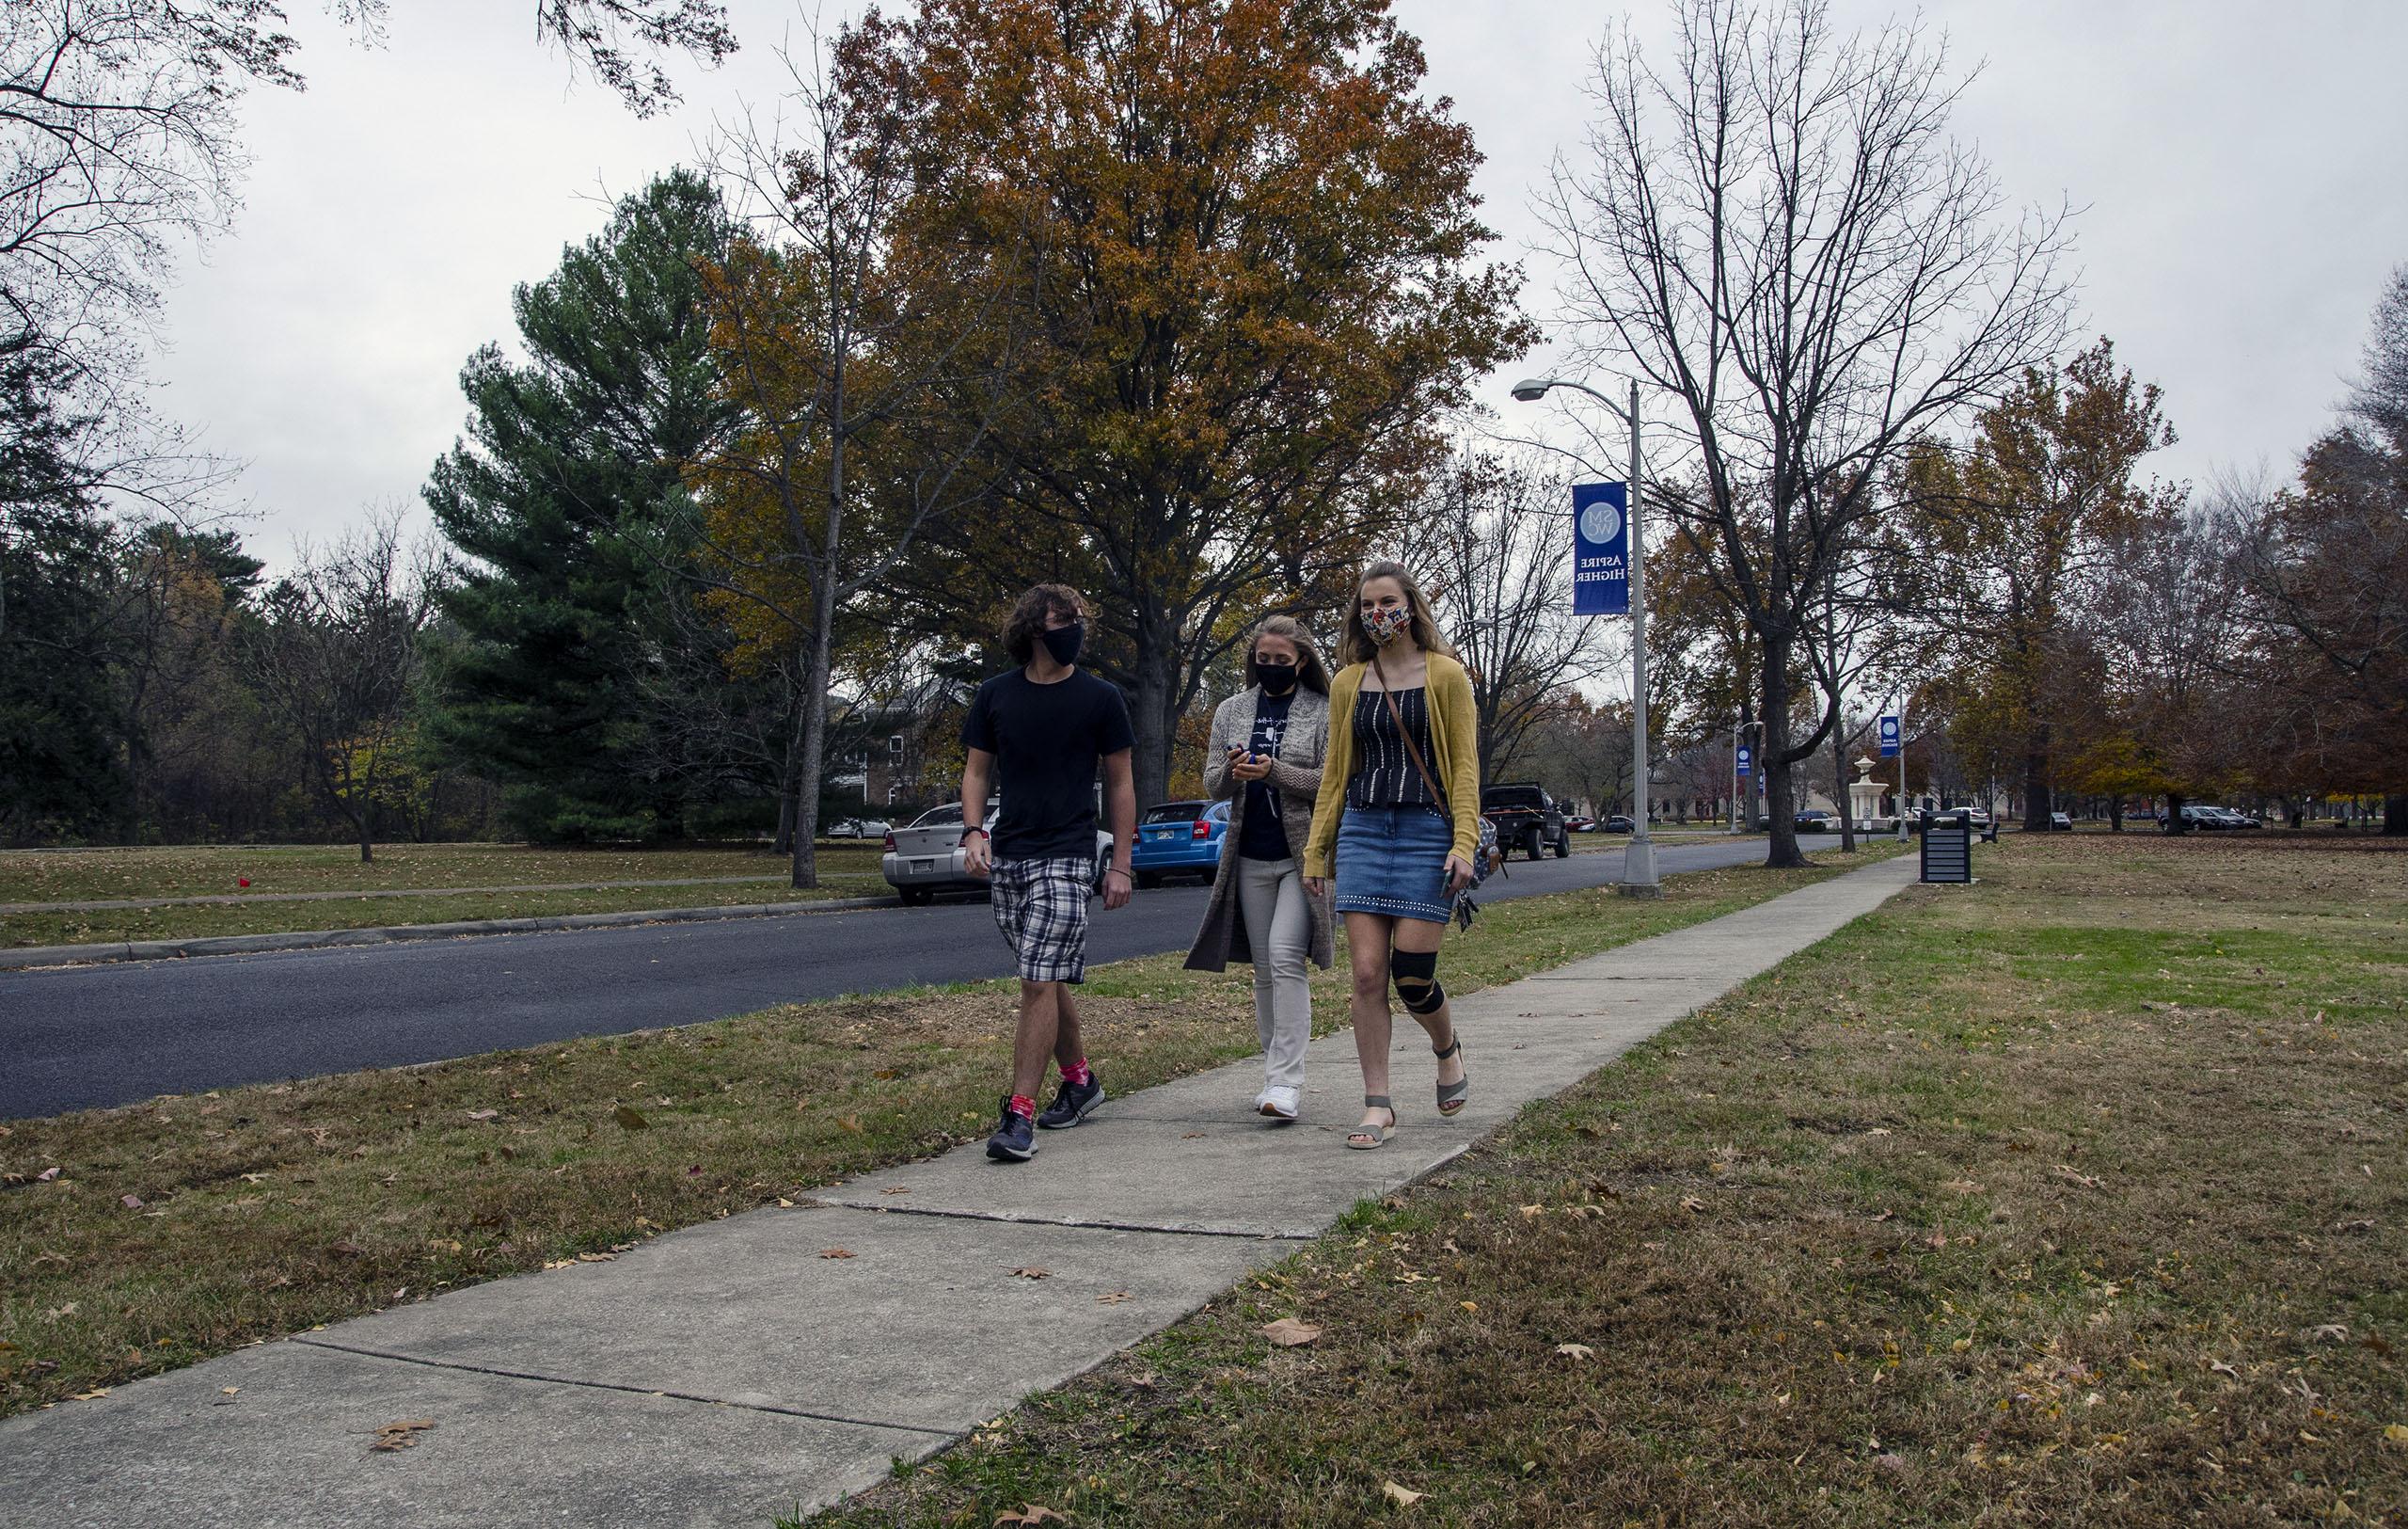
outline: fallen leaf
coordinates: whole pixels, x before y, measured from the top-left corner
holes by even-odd
[[[2057,1164],[2054,1170],[2055,1175],[2085,1188],[2098,1188],[2100,1182],[2098,1178],[2081,1173],[2065,1164]]]
[[[72,1394],[71,1399],[80,1401],[96,1400],[106,1396],[110,1394],[108,1388],[95,1388]]]
[[[1679,1202],[1680,1208],[1692,1213],[1701,1211],[1705,1207],[1703,1200],[1693,1195],[1685,1195]]]
[[[613,1119],[626,1129],[638,1130],[649,1128],[649,1122],[642,1113],[631,1106],[622,1104],[614,1107]]]
[[[467,1118],[473,1122],[485,1122],[498,1118],[499,1111],[494,1107],[466,1111]]]
[[[395,1421],[379,1428],[372,1449],[386,1452],[394,1452],[413,1446],[417,1441],[417,1435],[436,1426],[431,1419]]]
[[[852,1134],[862,1134],[864,1128],[857,1116],[848,1115],[837,1119],[835,1123],[840,1129]]]
[[[1025,1503],[1019,1512],[1006,1511],[996,1516],[992,1521],[993,1525],[1039,1525],[1050,1522],[1068,1523],[1071,1521],[1067,1516],[1043,1505]]]
[[[874,1078],[880,1080],[892,1080],[898,1075],[897,1070],[890,1068],[876,1070],[872,1075]]]
[[[1275,1346],[1284,1347],[1297,1346],[1310,1344],[1322,1335],[1323,1330],[1319,1327],[1293,1317],[1282,1317],[1263,1326],[1259,1330]]]
[[[36,1176],[36,1182],[50,1182],[58,1178],[62,1171],[59,1166],[52,1166]]]
[[[1425,1498],[1426,1493],[1408,1489],[1393,1481],[1383,1481],[1383,1493],[1388,1500],[1402,1506],[1410,1506]]]
[[[46,1310],[44,1315],[46,1320],[55,1321],[74,1314],[78,1308],[78,1302],[69,1301],[58,1307]]]
[[[2222,1361],[2210,1361],[2208,1366],[2211,1372],[2223,1374],[2238,1378],[2239,1372],[2235,1367]]]
[[[2303,1330],[2302,1337],[2307,1341],[2346,1341],[2349,1336],[2349,1328],[2339,1324],[2324,1324]]]
[[[1459,1307],[1467,1313],[1477,1314],[1479,1308],[1477,1302],[1467,1299],[1459,1302]]]
[[[238,1394],[242,1388],[233,1386],[220,1388],[222,1395],[232,1396]]]
[[[795,1203],[792,1200],[780,1195],[775,1202],[780,1208],[793,1208]]]
[[[1565,1343],[1556,1346],[1554,1353],[1578,1361],[1585,1361],[1594,1358],[1594,1349],[1589,1346],[1576,1343]]]
[[[896,1186],[884,1187],[880,1191],[881,1195],[887,1196],[903,1195],[911,1193],[911,1189],[907,1187]]]
[[[362,1255],[366,1250],[347,1239],[342,1239],[327,1245],[326,1251],[340,1257],[355,1257]]]
[[[2386,1425],[2384,1430],[2384,1438],[2385,1441],[2396,1445],[2408,1446],[2408,1425],[2395,1423]]]
[[[1098,1303],[1108,1305],[1117,1304],[1133,1298],[1133,1293],[1125,1290],[1119,1290],[1103,1293],[1098,1297]]]
[[[1193,1139],[1205,1138],[1206,1133],[1201,1131],[1182,1133],[1181,1139]]]
[[[1050,1277],[1050,1270],[1044,1267],[1032,1266],[1017,1267],[1010,1272],[1016,1277],[1030,1280],[1042,1280]]]
[[[121,1205],[129,1209],[140,1209],[145,1207],[146,1202],[136,1195],[129,1193],[120,1197]]]
[[[1545,1214],[1545,1207],[1543,1202],[1518,1206],[1521,1216],[1527,1218],[1537,1218]]]
[[[820,1251],[818,1256],[823,1259],[850,1259],[858,1255],[847,1249],[838,1247],[824,1249]]]

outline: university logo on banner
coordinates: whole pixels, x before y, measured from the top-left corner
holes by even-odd
[[[1572,490],[1575,536],[1575,558],[1573,578],[1574,613],[1580,615],[1619,614],[1629,612],[1629,574],[1627,551],[1627,491],[1624,483],[1576,484]]]
[[[1899,753],[1900,740],[1900,718],[1893,715],[1885,715],[1878,719],[1879,756],[1884,758],[1895,757]]]
[[[1751,776],[1752,750],[1749,745],[1742,744],[1737,747],[1735,763],[1736,772],[1743,779]]]

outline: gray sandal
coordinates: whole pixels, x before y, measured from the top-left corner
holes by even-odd
[[[1465,1075],[1454,1083],[1437,1083],[1436,1088],[1436,1100],[1438,1111],[1442,1116],[1450,1117],[1461,1111],[1466,1105],[1469,1082],[1466,1069]],[[1462,1049],[1461,1034],[1457,1033],[1448,1048],[1433,1052],[1440,1061],[1460,1056]]]
[[[1396,1115],[1389,1096],[1366,1094],[1363,1099],[1366,1109],[1382,1109],[1389,1114],[1390,1120],[1385,1127],[1371,1123],[1361,1125],[1345,1138],[1345,1146],[1354,1150],[1373,1150],[1382,1146],[1396,1124]]]

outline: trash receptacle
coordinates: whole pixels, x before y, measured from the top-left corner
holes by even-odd
[[[1920,870],[1923,883],[1971,883],[1971,848],[1972,837],[1970,813],[1961,809],[1945,813],[1924,812],[1922,819]]]

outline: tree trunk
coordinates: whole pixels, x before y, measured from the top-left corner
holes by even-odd
[[[794,812],[795,801],[793,786],[793,773],[790,768],[786,772],[786,778],[778,794],[778,820],[773,841],[772,852],[777,854],[790,854],[793,844]]]
[[[2384,820],[2383,834],[2388,836],[2408,836],[2408,794],[2392,793],[2384,798]]]
[[[1135,744],[1133,755],[1133,780],[1139,814],[1168,798],[1168,779],[1177,741],[1179,657],[1174,632],[1158,629],[1157,624],[1141,617],[1136,636],[1136,651],[1133,667],[1133,693],[1129,697]]]
[[[1846,751],[1844,727],[1835,726],[1833,730],[1833,748],[1835,790],[1834,799],[1841,821],[1841,853],[1852,854],[1857,851],[1851,799],[1848,792]]]
[[[2048,776],[2048,757],[2044,749],[2035,747],[2027,752],[2024,759],[2023,828],[2025,832],[2044,832],[2050,829],[2049,810],[2053,799]]]
[[[2119,793],[2110,797],[2108,806],[2108,811],[2112,833],[2120,834],[2123,830],[2123,799]]]
[[[1810,864],[1798,850],[1794,820],[1793,786],[1795,763],[1785,758],[1791,709],[1790,681],[1787,661],[1790,641],[1767,636],[1764,642],[1763,679],[1764,713],[1759,766],[1765,772],[1768,838],[1766,868],[1806,868]]]
[[[2161,824],[2165,832],[2179,835],[2188,832],[2188,826],[2181,815],[2181,808],[2187,798],[2172,792],[2167,792],[2165,817]]]
[[[813,629],[804,658],[804,693],[800,746],[795,772],[790,885],[797,889],[816,889],[816,852],[820,789],[823,771],[829,682],[832,665],[833,600],[815,598]]]

